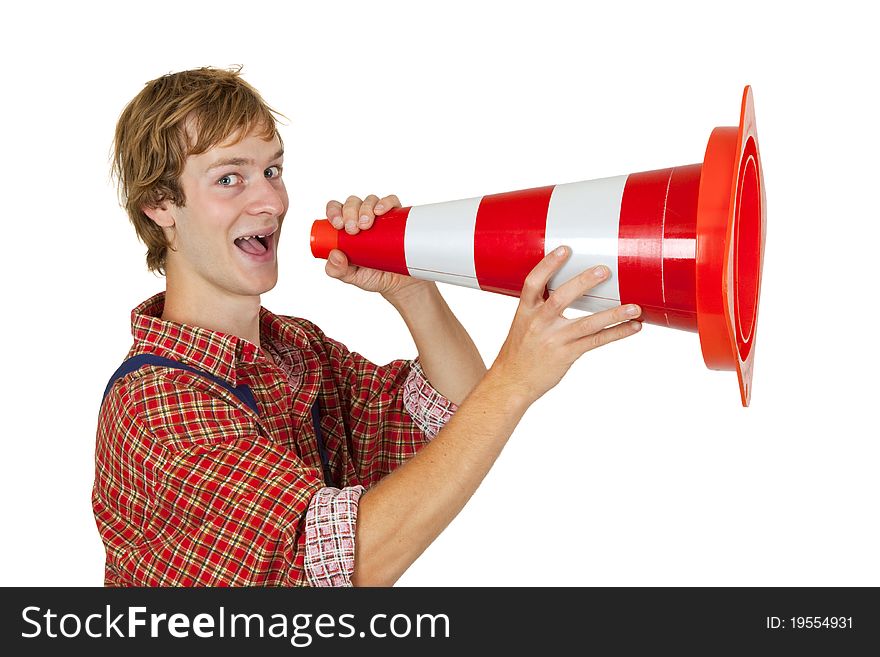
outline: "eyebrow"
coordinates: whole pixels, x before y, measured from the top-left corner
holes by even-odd
[[[253,165],[257,162],[252,158],[235,157],[230,158],[226,158],[215,161],[205,169],[206,174],[214,169],[226,166],[234,166]],[[285,153],[282,147],[270,160],[277,160]]]

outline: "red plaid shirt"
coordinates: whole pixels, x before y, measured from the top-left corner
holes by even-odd
[[[128,356],[147,353],[170,358],[235,385],[248,385],[257,401],[259,416],[210,378],[179,369],[147,365],[117,380],[102,405],[98,421],[93,509],[106,552],[105,586],[219,585],[346,585],[353,569],[357,502],[361,493],[409,458],[444,425],[456,408],[426,382],[417,361],[397,360],[380,367],[325,336],[315,325],[303,319],[273,315],[263,307],[260,312],[261,348],[237,336],[161,320],[165,294],[158,294],[132,310],[133,345]],[[315,399],[319,401],[321,429],[333,477],[342,489],[325,487],[311,411]]]

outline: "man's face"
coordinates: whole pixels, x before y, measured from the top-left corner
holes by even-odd
[[[220,144],[201,154],[188,156],[180,181],[186,199],[184,207],[169,205],[168,213],[173,220],[174,229],[164,228],[175,251],[168,250],[166,267],[170,282],[199,294],[257,296],[275,287],[278,272],[277,253],[281,225],[288,207],[288,196],[281,174],[283,158],[281,144],[276,136],[271,142],[252,134],[234,144]]]

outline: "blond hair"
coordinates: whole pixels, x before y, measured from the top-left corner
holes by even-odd
[[[206,67],[165,75],[149,82],[126,106],[117,123],[114,140],[112,173],[117,183],[121,203],[141,240],[147,247],[146,261],[148,269],[164,274],[168,244],[164,231],[144,213],[143,208],[157,207],[163,200],[182,207],[186,201],[180,182],[187,156],[200,154],[235,137],[239,140],[252,133],[267,140],[279,137],[275,116],[282,116],[266,104],[258,92],[240,77],[241,68],[223,69]]]

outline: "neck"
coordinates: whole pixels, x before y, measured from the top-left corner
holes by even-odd
[[[182,282],[168,272],[166,284],[166,293],[162,320],[182,323],[237,336],[260,346],[260,296],[235,295],[212,286],[206,282]]]

